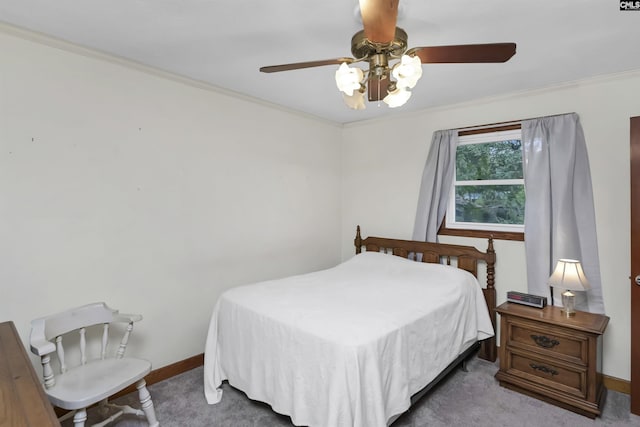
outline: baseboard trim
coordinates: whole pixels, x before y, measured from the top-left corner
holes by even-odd
[[[629,395],[631,391],[631,382],[629,381],[606,375],[603,374],[603,383],[605,387],[609,390],[620,392]]]
[[[163,367],[152,371],[144,378],[148,386],[178,375],[203,365],[204,363],[204,353],[202,353],[191,357]],[[116,398],[130,393],[136,391],[135,384],[114,395],[112,398]]]

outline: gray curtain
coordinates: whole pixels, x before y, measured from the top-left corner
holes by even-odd
[[[598,313],[604,313],[595,220],[595,215],[589,163],[583,131],[577,113],[561,115],[522,121],[522,136],[526,199],[525,210],[525,245],[527,264],[528,291],[533,294],[549,296],[550,290],[547,281],[559,258],[570,258],[580,260],[592,288],[586,292],[579,292],[576,298],[576,309]],[[561,303],[560,289],[554,291],[554,303]]]
[[[413,240],[437,242],[437,232],[445,215],[455,167],[455,159],[458,140],[458,130],[443,130],[434,132],[431,144],[422,177],[417,210],[413,234]]]

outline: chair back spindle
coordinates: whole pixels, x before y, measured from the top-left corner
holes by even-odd
[[[67,370],[65,359],[65,355],[64,348],[62,342],[62,336],[57,336],[55,340],[56,342],[56,348],[58,359],[60,366],[60,373],[62,374],[66,372]]]
[[[103,331],[101,345],[101,359],[103,360],[105,359],[108,345],[109,335],[109,325],[110,324],[107,323],[103,324]]]
[[[130,334],[133,328],[133,322],[130,322],[127,326],[126,331],[120,343],[117,353],[116,358],[120,359],[121,358],[123,357],[126,350],[126,346],[127,346]]]
[[[87,359],[86,356],[86,330],[83,326],[83,328],[80,328],[79,332],[80,336],[80,345],[81,363],[82,365],[86,364]]]

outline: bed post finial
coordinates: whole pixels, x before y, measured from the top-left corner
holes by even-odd
[[[357,225],[356,236],[354,240],[354,242],[356,254],[360,254],[361,252],[362,240],[361,236],[360,227],[361,226]]]

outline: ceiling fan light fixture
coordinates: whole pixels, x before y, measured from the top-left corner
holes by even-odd
[[[423,72],[421,64],[495,63],[507,62],[516,52],[516,43],[492,43],[409,47],[407,32],[397,25],[402,5],[399,0],[351,0],[358,3],[354,10],[354,14],[364,28],[351,37],[351,48],[352,58],[346,57],[269,66],[260,68],[261,72],[269,73],[330,65],[339,66],[335,73],[336,85],[342,93],[346,104],[353,109],[365,109],[365,92],[369,102],[384,102],[391,108],[399,107],[407,103]],[[360,62],[368,65],[368,69],[348,66]]]
[[[402,55],[400,62],[394,65],[392,71],[392,75],[397,81],[397,86],[403,88],[414,88],[418,81],[422,75],[422,64],[420,58],[415,56]]]
[[[346,63],[342,63],[335,74],[335,78],[338,89],[346,95],[351,96],[360,89],[364,74],[360,68],[354,67],[349,67]]]
[[[348,95],[343,93],[343,98],[346,105],[350,108],[356,110],[362,110],[366,108],[365,100],[364,91],[360,90],[354,90],[352,95]]]
[[[390,108],[394,108],[399,107],[405,104],[411,96],[411,92],[407,90],[403,87],[396,87],[396,89],[388,92],[387,96],[382,101],[387,104]]]

